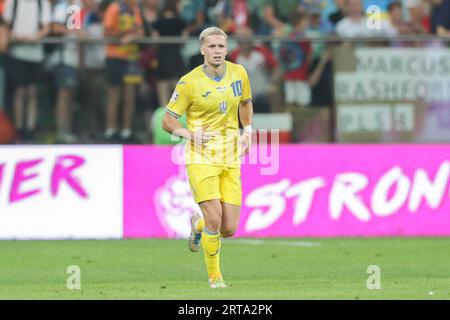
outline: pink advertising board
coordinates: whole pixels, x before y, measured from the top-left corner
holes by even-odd
[[[0,239],[21,239],[25,240],[38,239],[119,239],[123,236],[122,160],[123,154],[122,147],[109,145],[100,146],[70,145],[59,146],[39,145],[0,146]]]
[[[242,169],[243,201],[240,224],[236,236],[241,237],[321,237],[346,236],[450,236],[450,146],[439,145],[281,145],[271,150],[264,150],[264,146],[254,146],[252,154],[246,157]],[[123,231],[125,238],[156,237],[185,238],[189,232],[189,218],[191,211],[200,209],[192,200],[184,166],[176,164],[173,147],[138,146],[124,147],[124,203]]]

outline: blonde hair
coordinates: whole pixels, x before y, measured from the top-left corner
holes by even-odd
[[[209,27],[205,29],[204,29],[199,36],[199,41],[201,46],[202,45],[205,37],[212,35],[220,35],[225,37],[226,40],[228,37],[226,33],[221,29],[217,27]]]

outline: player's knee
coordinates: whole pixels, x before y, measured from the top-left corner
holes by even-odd
[[[221,221],[219,217],[210,217],[209,219],[205,220],[205,225],[208,230],[212,232],[219,232],[219,231],[221,227]]]
[[[232,237],[235,233],[236,230],[234,229],[229,228],[225,228],[221,230],[221,235],[223,238],[227,238]]]

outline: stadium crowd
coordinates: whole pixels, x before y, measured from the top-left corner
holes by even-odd
[[[389,1],[380,27],[368,29],[366,9],[369,1],[357,0],[100,0],[0,0],[0,142],[31,143],[145,143],[152,141],[152,135],[180,76],[203,62],[202,56],[196,51],[190,49],[189,42],[207,26],[217,25],[230,35],[229,60],[245,65],[251,81],[255,112],[288,112],[300,107],[331,107],[333,103],[332,76],[332,45],[321,41],[291,41],[289,37],[316,37],[335,34],[342,37],[364,37],[427,34],[450,35],[450,0],[415,0]],[[186,37],[186,44],[174,43],[146,44],[135,41],[146,37],[155,38],[167,36]],[[106,38],[118,39],[113,44],[80,44],[77,40]],[[253,35],[272,35],[288,41],[259,42],[251,40]],[[41,42],[46,37],[68,38],[64,44]],[[140,127],[145,133],[144,138],[136,135]]]

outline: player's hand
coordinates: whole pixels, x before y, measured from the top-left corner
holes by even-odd
[[[195,144],[201,146],[205,146],[213,137],[217,136],[218,133],[214,131],[209,131],[205,130],[210,126],[206,124],[206,126],[199,128],[191,135],[191,139],[194,143]]]
[[[241,148],[240,157],[244,156],[248,154],[251,148],[252,142],[252,131],[244,130],[240,140],[241,146]]]

